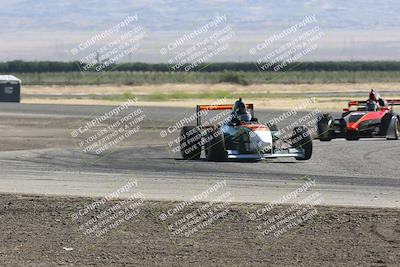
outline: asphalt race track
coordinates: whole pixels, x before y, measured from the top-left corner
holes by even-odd
[[[335,140],[331,142],[321,142],[314,139],[314,154],[310,161],[297,161],[293,159],[277,159],[253,163],[247,162],[228,162],[218,163],[201,160],[191,161],[182,161],[178,152],[174,154],[168,144],[178,137],[178,130],[161,138],[160,133],[181,119],[192,114],[195,109],[156,107],[145,107],[141,108],[146,118],[140,125],[139,131],[108,152],[99,154],[85,152],[78,146],[79,141],[71,137],[71,132],[97,115],[112,109],[112,107],[97,106],[39,105],[0,103],[0,192],[90,196],[101,196],[122,186],[132,179],[137,179],[139,189],[147,199],[162,200],[186,200],[203,191],[216,182],[226,179],[227,187],[237,202],[261,202],[272,201],[314,179],[316,184],[309,191],[319,191],[323,199],[322,204],[337,205],[391,207],[400,207],[398,197],[400,193],[399,161],[400,141],[388,141],[381,139],[372,139],[356,141]],[[256,106],[256,116],[262,121],[281,116],[282,112],[263,110],[259,111]],[[306,113],[302,112],[282,123],[290,124],[289,120],[295,120]],[[117,119],[136,107],[132,107],[113,118]]]

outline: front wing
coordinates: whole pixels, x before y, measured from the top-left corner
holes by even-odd
[[[304,149],[292,148],[288,148],[290,149],[279,150],[281,151],[275,151],[271,153],[264,153],[240,154],[238,150],[227,150],[228,154],[228,159],[250,159],[259,160],[273,158],[294,157],[304,157]]]

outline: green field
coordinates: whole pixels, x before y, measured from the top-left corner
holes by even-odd
[[[286,72],[185,72],[129,72],[115,71],[113,72],[57,72],[35,73],[22,73],[16,74],[23,82],[26,85],[89,85],[112,84],[131,85],[154,84],[177,83],[200,84],[205,83],[205,84],[226,82],[245,85],[250,84],[277,83],[287,84],[316,83],[358,83],[381,82],[400,82],[400,71],[306,71],[298,72],[294,71]]]

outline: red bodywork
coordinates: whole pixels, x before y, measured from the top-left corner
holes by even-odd
[[[359,125],[363,122],[368,121],[379,120],[379,121],[383,118],[385,114],[392,111],[392,106],[396,105],[400,105],[400,100],[387,100],[388,106],[384,107],[379,107],[379,111],[363,111],[367,113],[356,122],[348,122],[347,126],[347,130],[350,131],[358,131],[359,127]],[[344,109],[345,112],[349,112],[351,107],[355,106],[359,107],[366,104],[368,102],[366,101],[350,101],[348,104],[348,108]],[[364,112],[362,111],[353,111],[356,112]]]
[[[384,111],[375,111],[377,112],[372,111],[367,113],[356,122],[348,122],[347,129],[350,131],[358,131],[359,126],[362,122],[374,120],[381,120],[383,117],[388,111],[386,110]]]
[[[243,122],[242,121],[241,125],[255,132],[256,131],[266,131],[270,129],[266,126],[261,124],[251,124]]]

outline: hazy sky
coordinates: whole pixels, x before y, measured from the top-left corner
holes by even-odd
[[[375,1],[369,0],[334,0],[279,0],[274,1],[214,0],[197,1],[159,0],[130,1],[124,0],[97,1],[91,0],[81,1],[75,0],[6,0],[2,5],[0,12],[0,24],[2,36],[0,44],[0,61],[17,59],[32,60],[78,60],[120,38],[124,33],[139,27],[145,35],[134,43],[139,45],[127,56],[123,57],[121,61],[165,62],[193,46],[202,47],[197,44],[216,32],[223,31],[225,35],[231,33],[227,38],[228,46],[209,57],[209,61],[241,61],[256,60],[262,55],[267,54],[292,41],[316,26],[323,34],[315,42],[318,47],[300,59],[305,60],[343,60],[388,59],[400,60],[400,17],[400,1],[390,0]],[[260,53],[251,54],[248,50],[255,47],[275,34],[279,33],[314,14],[317,21],[298,29],[298,31],[276,41]],[[137,16],[137,20],[93,44],[90,49],[75,54],[70,51],[90,39],[123,21],[128,16]],[[171,49],[165,56],[159,50],[165,48],[169,49],[174,42],[219,17],[225,17],[225,21],[203,33],[187,40],[176,49]]]

